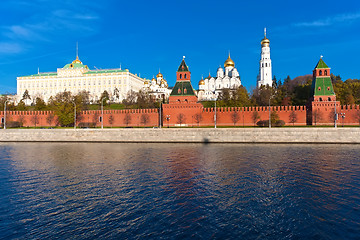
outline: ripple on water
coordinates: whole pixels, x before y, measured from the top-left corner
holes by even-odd
[[[0,144],[0,239],[51,239],[55,238],[76,239],[98,238],[157,239],[294,239],[355,239],[360,238],[360,158],[360,147],[353,145],[284,145],[186,144],[32,144],[21,143],[17,144]]]

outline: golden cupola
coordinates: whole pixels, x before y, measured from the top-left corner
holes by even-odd
[[[160,72],[159,70],[159,72],[156,76],[157,78],[161,78],[159,77],[163,78],[163,76]]]
[[[229,55],[227,59],[224,64],[225,69],[227,67],[235,67],[235,64],[233,60],[231,59],[230,54],[229,52]]]
[[[205,85],[205,82],[202,78],[199,82],[199,85]]]

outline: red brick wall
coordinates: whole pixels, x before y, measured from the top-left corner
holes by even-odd
[[[312,121],[313,125],[330,125],[334,124],[334,115],[335,107],[334,102],[312,102]],[[337,100],[336,111],[338,114],[338,118],[337,122],[338,126],[345,125],[359,125],[360,111],[360,105],[340,105]],[[342,116],[346,116],[343,119]],[[315,118],[317,114],[317,119]]]
[[[139,127],[153,127],[159,125],[159,116],[158,109],[133,109],[129,110],[104,110],[104,127],[116,126],[117,127]],[[50,127],[55,126],[56,122],[56,116],[50,125],[47,121],[47,116],[53,112],[49,111],[7,111],[7,122],[14,121],[19,121],[22,119],[24,127],[35,127],[35,121],[34,119],[36,115],[37,121],[36,126],[43,127]],[[82,120],[77,120],[77,127],[83,123],[95,123],[97,127],[101,127],[101,123],[99,118],[101,115],[100,109],[95,111],[84,111],[79,115]],[[130,116],[128,124],[124,121],[126,115]],[[113,121],[112,126],[109,121],[111,115],[113,117]],[[4,117],[4,112],[0,112],[0,117]],[[145,124],[142,120],[146,118]]]

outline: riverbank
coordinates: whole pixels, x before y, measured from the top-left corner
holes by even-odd
[[[270,128],[205,128],[140,128],[138,129],[12,129],[0,130],[0,142],[107,142],[150,143],[291,143],[324,144],[338,144],[342,143],[349,144],[360,144],[360,128]]]

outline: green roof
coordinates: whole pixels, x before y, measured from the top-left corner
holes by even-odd
[[[313,81],[312,85],[313,95],[316,96],[328,96],[335,95],[330,77],[316,77]]]
[[[94,74],[109,73],[125,72],[128,72],[128,70],[112,69],[105,69],[103,70],[91,70],[87,72],[83,73],[86,74]]]
[[[188,66],[186,64],[184,59],[183,59],[179,67],[177,72],[189,72]]]
[[[315,68],[316,69],[325,69],[329,68],[326,64],[322,59],[321,57]]]
[[[41,73],[35,74],[24,76],[21,77],[34,77],[49,76],[57,76],[57,72],[48,72],[44,73]]]
[[[170,96],[194,96],[195,94],[190,81],[177,81],[171,92]]]

